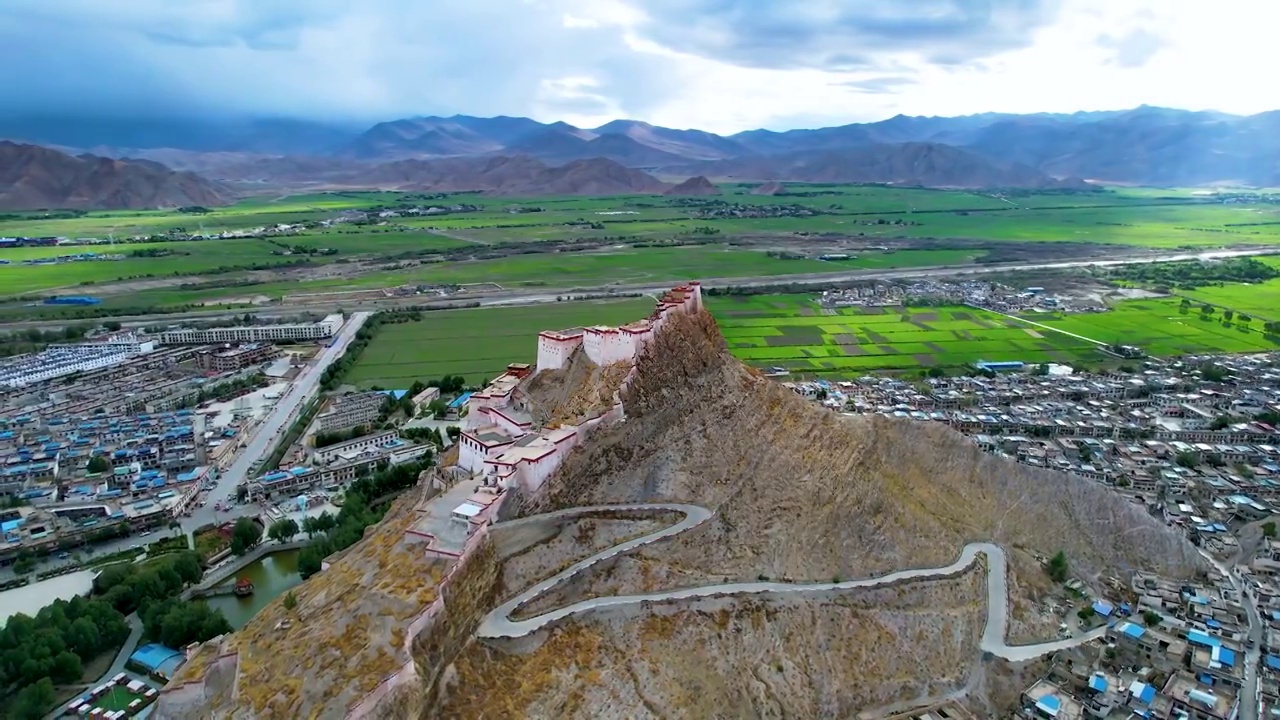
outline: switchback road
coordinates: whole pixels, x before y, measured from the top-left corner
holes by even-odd
[[[1008,609],[1006,556],[1000,547],[990,543],[970,543],[963,548],[958,559],[949,565],[938,568],[902,570],[876,577],[832,583],[789,583],[767,582],[730,583],[644,594],[591,598],[523,620],[512,619],[514,612],[558,585],[608,559],[695,528],[714,517],[709,509],[687,504],[629,504],[579,507],[498,524],[499,527],[610,512],[675,512],[684,516],[676,524],[601,551],[538,583],[491,611],[482,621],[477,631],[477,637],[489,639],[518,638],[527,636],[571,616],[596,610],[703,598],[756,595],[778,596],[816,594],[872,588],[903,581],[938,579],[954,576],[969,568],[981,554],[987,559],[987,615],[980,647],[982,651],[1015,662],[1028,660],[1097,639],[1105,633],[1105,627],[1065,640],[1027,645],[1010,645],[1005,642]]]

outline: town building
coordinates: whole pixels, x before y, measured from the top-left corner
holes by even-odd
[[[397,442],[401,442],[396,431],[385,431],[359,437],[343,442],[317,449],[314,454],[316,461],[322,464],[328,464],[341,459],[354,457],[373,449],[393,446]]]
[[[167,331],[160,334],[160,343],[168,345],[194,344],[203,345],[225,343],[251,343],[318,340],[331,337],[337,334],[345,320],[341,314],[331,314],[319,322],[292,324],[262,325],[200,329],[191,329]]]
[[[377,391],[360,393],[352,393],[331,398],[327,408],[316,419],[316,428],[319,432],[330,433],[345,430],[372,423],[379,417],[382,407],[389,397],[384,393]]]
[[[79,373],[84,373],[123,364],[136,356],[154,350],[154,343],[149,342],[110,342],[52,346],[38,353],[17,356],[0,363],[0,386],[11,388],[22,388],[57,378]]]
[[[268,343],[248,343],[236,346],[226,346],[201,350],[197,354],[197,364],[203,370],[221,373],[230,372],[266,363],[280,356],[281,352],[277,347]]]

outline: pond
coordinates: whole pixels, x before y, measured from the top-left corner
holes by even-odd
[[[298,549],[290,549],[268,555],[252,563],[219,586],[233,587],[239,578],[246,578],[252,581],[255,587],[254,593],[246,597],[224,595],[212,597],[207,600],[210,606],[221,610],[233,629],[238,630],[271,601],[302,582],[297,570]]]

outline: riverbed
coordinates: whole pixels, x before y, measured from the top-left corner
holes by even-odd
[[[255,589],[252,595],[245,597],[226,595],[212,597],[207,600],[210,606],[221,610],[233,629],[238,630],[271,601],[302,582],[297,570],[298,549],[282,551],[265,556],[247,566],[218,587],[233,587],[239,578],[246,578],[252,581]]]

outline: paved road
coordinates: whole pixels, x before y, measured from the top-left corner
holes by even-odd
[[[341,356],[371,313],[358,311],[350,317],[328,347],[323,348],[314,361],[291,384],[290,388],[271,410],[246,446],[227,469],[221,473],[218,483],[207,497],[208,505],[194,509],[191,517],[182,519],[183,529],[189,532],[202,525],[248,513],[257,513],[257,506],[233,506],[233,512],[217,513],[214,508],[216,503],[235,499],[237,485],[250,476],[253,463],[267,455],[274,447],[277,441],[287,430],[306,401],[317,395],[321,377],[328,366]]]
[[[980,553],[988,560],[988,590],[987,617],[979,649],[1010,661],[1024,661],[1097,639],[1105,633],[1105,628],[1099,628],[1087,634],[1059,641],[1020,646],[1006,645],[1007,611],[1006,559],[1002,548],[990,543],[971,543],[965,546],[957,560],[946,567],[904,570],[877,577],[833,583],[793,583],[759,582],[722,584],[645,594],[592,598],[524,620],[514,620],[510,616],[519,608],[563,582],[598,563],[648,544],[685,532],[702,524],[712,517],[711,511],[698,506],[683,504],[634,504],[575,508],[499,524],[511,526],[551,519],[618,510],[635,511],[678,512],[685,516],[679,522],[661,530],[614,546],[574,564],[565,570],[536,584],[492,611],[481,622],[476,636],[483,638],[520,638],[573,615],[603,608],[632,606],[685,599],[752,594],[816,594],[868,588],[900,581],[947,577],[960,573],[975,562]]]
[[[1245,654],[1244,680],[1239,696],[1239,711],[1238,720],[1258,720],[1260,701],[1258,676],[1263,640],[1263,624],[1258,612],[1255,598],[1252,593],[1245,595],[1246,585],[1235,568],[1230,568],[1201,548],[1200,554],[1229,580],[1236,592],[1241,594],[1241,600],[1246,608],[1249,625],[1247,637],[1252,643],[1252,647],[1247,647]]]
[[[130,634],[110,667],[103,676],[94,685],[104,683],[118,673],[123,672],[128,659],[136,648],[141,638],[144,628],[142,623],[137,614],[133,613],[125,618],[131,630]]]
[[[971,275],[1027,270],[1115,266],[1119,265],[1279,254],[1280,247],[1260,246],[1256,248],[1197,252],[1147,252],[1121,253],[1104,260],[1095,258],[1049,262],[1021,262],[906,268],[887,270],[852,270],[779,276],[700,278],[705,288],[748,287],[786,283],[813,285],[858,280],[895,279],[936,276]],[[555,289],[490,291],[454,296],[446,300],[430,301],[418,296],[363,301],[337,300],[285,306],[276,304],[246,310],[262,318],[292,316],[302,312],[328,312],[355,307],[371,311],[414,305],[445,308],[475,303],[485,306],[522,305],[556,302],[556,297],[568,294],[637,293],[642,294],[660,293],[670,288],[673,282],[657,283],[622,283]],[[125,316],[114,318],[127,328],[188,320],[210,320],[242,316],[246,309],[235,311],[211,310],[172,314]],[[0,324],[8,330],[31,328],[59,328],[67,323],[63,320],[35,320]]]

